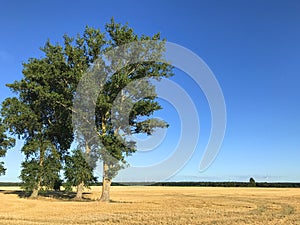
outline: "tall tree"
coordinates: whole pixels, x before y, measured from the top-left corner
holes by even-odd
[[[56,90],[62,89],[65,85],[63,79],[68,71],[62,60],[59,47],[51,46],[48,41],[43,49],[47,57],[40,59],[29,59],[28,63],[23,64],[24,67],[23,72],[24,78],[11,84],[6,85],[18,96],[6,99],[2,104],[1,112],[4,119],[4,123],[11,134],[16,135],[25,141],[22,150],[26,157],[22,165],[22,170],[20,178],[22,179],[25,190],[32,191],[31,197],[36,198],[42,186],[52,186],[53,182],[50,178],[56,179],[61,168],[60,161],[73,140],[71,121],[71,117],[62,105],[54,104],[57,99],[64,103],[64,96],[58,95]],[[46,166],[50,163],[53,166]]]
[[[5,156],[8,149],[13,147],[15,144],[15,139],[7,136],[5,132],[7,131],[2,123],[1,117],[0,119],[0,157],[4,157]],[[6,170],[4,167],[4,162],[0,162],[0,175],[4,175]]]
[[[77,92],[83,111],[86,112],[85,101],[89,101],[89,95],[98,94],[97,102],[91,103],[95,108],[95,112],[96,132],[101,141],[99,148],[100,157],[103,163],[103,173],[101,201],[110,201],[110,186],[113,178],[117,175],[118,171],[126,166],[126,157],[130,155],[136,151],[136,147],[135,142],[128,138],[131,134],[145,133],[151,135],[156,128],[163,128],[169,125],[165,122],[155,118],[151,118],[154,112],[162,108],[156,100],[155,86],[148,78],[159,80],[163,77],[168,77],[172,76],[172,67],[163,61],[164,45],[166,41],[160,39],[160,35],[156,34],[152,37],[136,35],[131,28],[126,25],[117,24],[113,21],[105,26],[109,37],[106,47],[101,51],[105,58],[95,61],[92,69],[82,78],[88,80],[81,83],[82,94]],[[83,121],[90,117],[82,116]],[[86,124],[92,124],[93,119]],[[89,82],[94,79],[94,83]],[[108,68],[104,65],[109,65]]]
[[[31,191],[31,197],[36,198],[40,189],[43,186],[51,188],[54,182],[58,177],[61,166],[60,160],[63,152],[60,144],[53,139],[49,123],[51,122],[47,113],[47,106],[42,103],[43,99],[41,95],[36,96],[28,101],[24,101],[23,97],[17,98],[9,98],[4,101],[2,107],[2,114],[4,117],[4,122],[7,126],[11,134],[16,135],[20,138],[24,139],[24,145],[21,150],[26,156],[25,160],[22,164],[22,169],[20,177],[22,181],[22,187],[27,191]],[[27,82],[20,85],[23,88],[20,95],[26,94],[26,98],[28,93],[36,91],[32,86],[32,83]],[[26,87],[30,84],[31,88]],[[15,83],[14,85],[19,85]]]
[[[249,180],[249,186],[252,187],[256,187],[256,182],[252,176]]]

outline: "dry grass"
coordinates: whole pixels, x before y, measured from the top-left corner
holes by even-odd
[[[43,197],[37,200],[32,200],[20,198],[14,190],[16,189],[0,187],[0,224],[24,224],[28,225],[57,224],[220,224],[224,225],[239,224],[274,224],[279,225],[300,224],[300,189],[271,189],[249,188],[211,188],[189,187],[112,187],[111,195],[113,203],[103,203],[95,201],[77,202]],[[93,191],[87,191],[85,195],[86,198],[94,199],[100,195],[100,187],[91,189]]]

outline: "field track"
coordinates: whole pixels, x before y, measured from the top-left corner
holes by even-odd
[[[83,202],[78,202],[50,197],[42,197],[36,201],[18,197],[20,193],[17,188],[9,187],[0,187],[0,224],[46,225],[79,224],[178,224],[213,224],[217,225],[246,224],[300,225],[300,189],[260,188],[220,188],[198,187],[112,187],[111,193],[112,203],[103,203],[92,200],[100,196],[100,187],[95,187],[91,190],[86,190],[85,195],[87,200]]]

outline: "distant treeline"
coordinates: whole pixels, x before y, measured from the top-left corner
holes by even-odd
[[[155,182],[115,182],[111,184],[113,185],[111,186],[161,186],[188,187],[253,187],[253,184],[252,184],[248,182]],[[260,182],[256,182],[254,187],[267,187],[288,188],[300,188],[300,183],[279,182],[275,183]],[[14,182],[0,182],[0,186],[20,186],[21,184],[22,183]],[[103,184],[100,182],[99,183],[95,183],[91,186],[100,186]]]
[[[116,186],[164,186],[185,187],[183,186],[190,187],[241,187],[254,187],[254,186],[253,183],[247,182],[120,182],[118,183],[114,183],[111,185]],[[280,182],[274,183],[260,182],[255,182],[255,187],[268,187],[289,188],[300,188],[300,183]],[[101,183],[97,183],[97,185],[101,185]]]
[[[150,185],[153,186],[186,186],[205,187],[253,187],[253,184],[252,184],[248,182],[157,182],[159,183],[154,183]],[[280,183],[282,182],[274,183],[260,182],[256,182],[254,187],[269,187],[288,188],[300,188],[300,183]]]
[[[14,182],[0,182],[0,187],[3,186],[1,187],[6,186],[11,186],[9,187],[14,186],[20,186],[21,184],[22,183]]]

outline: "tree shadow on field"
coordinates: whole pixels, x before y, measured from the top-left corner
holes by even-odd
[[[25,198],[26,197],[26,193],[24,191],[18,190],[0,190],[0,193],[7,194],[17,195],[21,198]]]
[[[73,192],[61,191],[41,190],[37,199],[50,199],[66,201],[94,201],[89,198],[87,198],[84,196],[90,194],[86,192],[83,193],[83,197],[81,200],[75,199],[77,193]],[[16,195],[20,198],[29,198],[31,193],[29,192],[24,191],[20,190],[0,190],[0,193],[7,194]]]
[[[110,200],[109,203],[116,203],[121,204],[119,203],[126,204],[132,204],[136,202],[130,201],[122,201]]]

